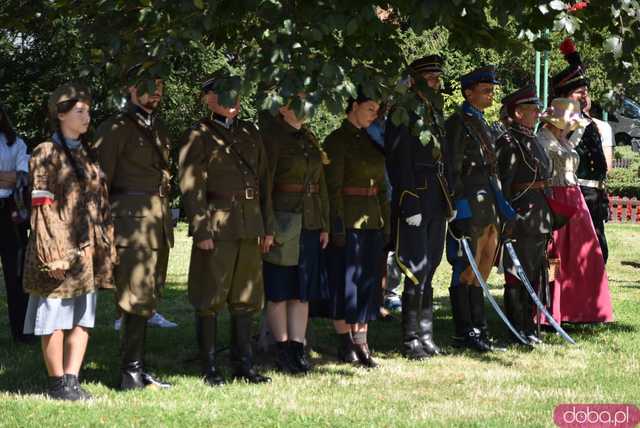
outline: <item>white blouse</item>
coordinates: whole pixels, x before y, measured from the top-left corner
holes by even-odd
[[[19,171],[28,172],[29,156],[27,153],[27,147],[23,140],[17,137],[15,142],[12,146],[8,146],[6,136],[0,132],[0,171],[6,172],[15,171]],[[6,198],[12,195],[13,189],[8,189],[0,188],[0,198]]]

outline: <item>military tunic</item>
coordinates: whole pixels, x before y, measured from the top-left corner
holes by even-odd
[[[384,155],[378,145],[372,141],[364,129],[357,129],[349,120],[344,120],[342,126],[328,136],[324,144],[329,160],[325,170],[330,202],[332,239],[327,257],[329,281],[332,294],[331,316],[338,320],[345,320],[348,324],[365,323],[378,317],[383,253],[383,248],[390,233],[390,212],[385,179],[385,164]]]
[[[108,119],[99,126],[95,146],[97,150],[99,163],[105,173],[111,201],[119,263],[115,271],[118,306],[125,312],[145,317],[151,316],[155,310],[161,289],[164,285],[166,278],[169,250],[173,245],[173,226],[169,207],[170,175],[169,169],[170,141],[168,134],[160,122],[154,117],[130,102],[123,112]]]
[[[216,314],[228,303],[231,313],[252,313],[261,309],[263,304],[262,262],[259,246],[259,238],[274,234],[275,230],[267,158],[260,134],[252,124],[239,120],[228,122],[217,116],[213,119],[201,119],[184,136],[179,160],[180,183],[186,215],[189,222],[189,229],[194,241],[192,249],[188,280],[190,301],[200,316]],[[214,250],[203,250],[197,247],[197,243],[211,238],[214,243]]]
[[[513,124],[506,133],[496,142],[498,165],[498,172],[504,195],[516,212],[515,225],[512,234],[514,240],[513,245],[529,280],[534,284],[539,283],[543,270],[547,268],[546,248],[552,232],[552,214],[545,195],[552,176],[552,164],[544,149],[533,134],[532,130]],[[508,284],[519,284],[516,271],[510,258],[505,254],[504,265]]]
[[[323,164],[326,157],[314,135],[304,126],[298,130],[288,124],[279,114],[275,117],[268,112],[262,112],[259,117],[259,126],[269,161],[274,209],[278,223],[281,215],[285,225],[276,224],[275,245],[280,246],[283,254],[290,252],[298,255],[295,264],[277,260],[265,259],[263,268],[266,294],[268,300],[273,301],[298,300],[305,302],[326,297],[326,279],[320,262],[323,260],[320,239],[320,232],[329,232],[329,202]],[[287,243],[281,241],[281,227],[291,228],[290,214],[299,215],[301,219],[300,229],[295,233],[288,231],[282,231],[282,236],[286,235]]]
[[[395,244],[397,262],[407,279],[415,286],[431,286],[431,280],[441,260],[444,247],[446,227],[446,201],[443,187],[438,175],[441,171],[441,145],[445,145],[444,119],[442,115],[442,96],[433,91],[426,93],[427,100],[422,100],[426,110],[424,120],[431,137],[428,142],[423,142],[406,126],[396,126],[389,118],[386,125],[385,140],[386,163],[392,188],[392,239]],[[420,213],[423,220],[418,227],[408,225],[405,219]],[[418,120],[417,115],[412,122]]]
[[[469,223],[469,236],[476,261],[484,278],[488,277],[496,254],[500,221],[494,188],[497,184],[496,175],[496,161],[494,137],[481,112],[465,102],[460,110],[454,113],[445,123],[447,143],[443,148],[448,183],[459,214],[455,221],[465,221]],[[472,284],[476,281],[462,248],[454,239],[447,239],[447,257],[454,267],[454,273],[452,277],[452,285],[459,283]],[[459,219],[465,203],[470,210],[470,217],[466,219]]]

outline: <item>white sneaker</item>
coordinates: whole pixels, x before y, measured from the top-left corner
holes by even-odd
[[[178,324],[170,321],[163,317],[160,313],[157,312],[156,311],[152,317],[148,319],[147,324],[150,326],[164,328],[174,328],[178,326]]]
[[[122,319],[123,318],[118,318],[120,319],[116,319],[114,323],[114,329],[117,331],[119,331],[121,327]]]

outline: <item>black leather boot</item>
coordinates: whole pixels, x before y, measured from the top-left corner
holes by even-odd
[[[85,390],[81,387],[79,381],[78,376],[71,374],[65,374],[64,377],[67,388],[73,393],[77,395],[79,400],[89,400],[93,397]]]
[[[522,321],[523,319],[523,309],[521,303],[521,285],[505,285],[504,290],[504,300],[505,314],[516,330],[524,336]],[[513,339],[515,343],[522,343],[513,335]]]
[[[293,360],[293,353],[289,341],[282,341],[280,342],[276,342],[276,367],[282,372],[288,374],[297,374],[300,370],[296,366]]]
[[[58,377],[54,377],[50,376],[48,379],[48,385],[47,394],[51,399],[70,401],[75,401],[80,400],[80,396],[78,392],[70,388],[68,384],[65,376]]]
[[[528,341],[530,345],[534,346],[542,343],[543,342],[540,337],[538,337],[536,325],[534,319],[535,304],[529,294],[524,288],[520,288],[520,302],[522,309],[522,319],[521,323],[524,336]]]
[[[310,363],[306,356],[304,345],[303,343],[296,341],[291,340],[287,342],[290,356],[296,370],[300,373],[307,374],[312,368]]]
[[[122,360],[120,389],[125,390],[136,389],[150,387],[148,388],[164,389],[169,388],[171,385],[156,379],[151,375],[145,372],[143,360],[144,356],[144,347],[146,336],[147,319],[143,317],[128,313],[124,313],[121,330],[121,354]]]
[[[210,386],[219,386],[225,383],[221,374],[216,368],[216,349],[217,327],[217,319],[215,315],[200,316],[196,315],[196,332],[199,349],[199,353],[201,362],[201,370],[204,382]]]
[[[419,314],[419,339],[423,349],[429,357],[430,356],[440,355],[443,353],[433,340],[433,287],[424,287],[422,294],[422,302]]]
[[[377,362],[373,359],[367,343],[367,332],[359,332],[353,334],[354,343],[354,347],[356,355],[360,364],[367,368],[375,368],[378,366]]]
[[[271,382],[271,378],[260,374],[255,370],[253,363],[253,357],[251,345],[251,332],[252,314],[232,314],[231,319],[231,342],[231,357],[234,368],[234,378],[242,380],[251,383],[266,383]]]
[[[468,286],[470,303],[471,319],[473,326],[480,331],[480,341],[484,342],[489,348],[492,351],[506,351],[506,348],[502,345],[497,343],[490,335],[485,314],[485,306],[483,290],[480,286],[470,285],[472,286]]]
[[[403,354],[406,358],[414,360],[420,360],[430,357],[423,348],[419,335],[419,322],[420,304],[421,296],[416,286],[407,286],[405,282],[405,289],[401,297],[402,307],[402,314]]]
[[[337,356],[338,360],[345,363],[352,364],[358,361],[358,358],[355,352],[355,346],[353,342],[353,338],[351,332],[347,332],[349,333],[338,334],[339,342]]]
[[[491,351],[491,347],[481,339],[481,333],[479,329],[475,328],[472,322],[470,297],[469,288],[473,287],[465,284],[460,284],[449,288],[456,334],[454,338],[454,346],[471,349],[480,352],[487,352]]]

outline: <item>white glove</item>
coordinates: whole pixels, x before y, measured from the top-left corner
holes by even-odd
[[[417,214],[406,218],[405,220],[408,225],[416,227],[420,226],[420,225],[422,221],[422,216],[421,214]]]
[[[447,218],[447,222],[451,222],[452,221],[456,218],[457,214],[457,210],[453,209],[451,213],[451,217]]]

